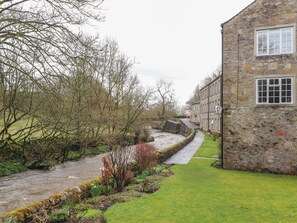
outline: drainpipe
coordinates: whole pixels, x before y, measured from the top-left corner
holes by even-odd
[[[236,103],[236,109],[238,109],[239,97],[239,80],[240,64],[240,34],[238,31],[237,40],[237,70],[236,85],[237,89],[236,89],[237,91],[236,100],[237,98]]]
[[[208,119],[207,117],[208,122],[208,126],[207,131],[210,130],[210,103],[209,105],[210,101],[210,86],[208,86],[208,110],[207,115]]]
[[[224,168],[224,152],[223,154],[224,146],[224,142],[223,137],[224,139],[224,133],[223,124],[224,124],[223,120],[224,116],[223,117],[224,111],[223,91],[224,69],[224,37],[223,33],[224,29],[223,24],[221,26],[222,44],[222,61],[221,66],[222,71],[221,71],[220,92],[220,103],[222,108],[221,115],[220,125],[221,135],[221,167]]]

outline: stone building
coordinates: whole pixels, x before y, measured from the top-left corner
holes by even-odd
[[[190,121],[195,124],[200,125],[200,102],[201,101],[197,102],[191,104],[190,115]]]
[[[233,169],[290,174],[297,174],[297,109],[296,105],[297,67],[296,39],[297,11],[297,0],[257,0],[222,25],[223,62],[222,60],[223,80],[223,166],[227,169]]]
[[[210,130],[214,132],[220,132],[220,119],[221,121],[220,112],[220,100],[221,92],[220,94],[221,84],[221,76],[219,76],[201,89],[200,90],[200,102],[192,106],[192,113],[196,115],[197,113],[196,119],[199,120],[199,124],[201,129],[206,130],[204,131]]]

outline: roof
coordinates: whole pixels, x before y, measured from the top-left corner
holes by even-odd
[[[217,80],[223,76],[221,75],[218,76],[210,82],[208,83],[200,89],[200,91],[203,90],[209,86]]]
[[[256,0],[254,1],[247,6],[234,16],[225,22],[221,24],[221,27],[225,24],[229,22],[239,15],[244,11],[250,7],[259,0]]]

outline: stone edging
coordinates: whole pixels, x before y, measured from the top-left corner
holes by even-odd
[[[35,202],[31,204],[21,208],[19,208],[10,212],[9,212],[2,216],[0,216],[0,223],[1,221],[6,219],[13,218],[18,222],[25,222],[26,219],[30,219],[32,215],[33,215],[44,209],[46,209],[52,206],[59,204],[67,199],[67,198],[76,196],[77,197],[85,197],[92,186],[96,184],[101,183],[101,177],[98,177],[91,180],[81,184],[75,188],[69,189],[64,192],[50,196],[50,197],[41,201]]]
[[[178,143],[168,147],[164,150],[160,152],[159,151],[159,156],[158,161],[159,163],[163,163],[164,162],[173,155],[183,148],[193,140],[195,136],[195,130],[191,129],[191,131],[190,135],[180,142],[178,142]]]

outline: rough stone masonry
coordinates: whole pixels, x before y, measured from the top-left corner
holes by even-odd
[[[224,168],[262,172],[269,172],[287,174],[297,174],[297,109],[296,105],[297,91],[297,57],[296,50],[297,0],[257,0],[231,19],[222,25],[223,51],[223,106],[224,110],[223,119],[223,156]],[[275,55],[257,56],[257,30],[277,29],[286,26],[293,27],[293,53]],[[292,90],[293,95],[291,104],[257,104],[257,91],[256,78],[280,78],[286,77],[292,78]]]

